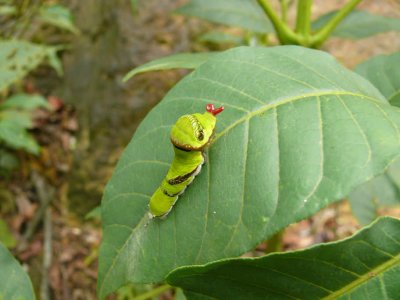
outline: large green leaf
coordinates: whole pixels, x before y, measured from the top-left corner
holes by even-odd
[[[365,11],[354,10],[342,21],[338,25],[335,29],[331,35],[344,38],[357,39],[364,38],[381,33],[391,31],[400,31],[400,18],[393,18],[371,14]],[[338,11],[334,11],[329,13],[322,16],[313,22],[313,29],[316,30],[320,28],[326,24]]]
[[[382,55],[376,56],[364,62],[357,66],[355,71],[359,74],[371,81],[388,100],[392,105],[400,106],[400,51],[390,55]]]
[[[179,8],[176,12],[178,13],[203,19],[213,22],[233,26],[238,26],[251,31],[263,33],[269,33],[274,31],[273,26],[256,1],[252,0],[190,0],[189,3]]]
[[[126,282],[151,282],[163,280],[166,274],[178,266],[206,263],[220,258],[237,256],[247,251],[289,224],[310,216],[323,207],[348,194],[352,188],[383,171],[400,153],[400,110],[388,104],[384,97],[365,79],[341,66],[329,55],[323,52],[295,46],[284,46],[271,48],[243,47],[231,49],[212,58],[197,68],[173,88],[159,105],[154,108],[140,126],[124,152],[105,191],[102,203],[102,217],[104,236],[101,248],[98,287],[99,296],[103,297]],[[218,116],[217,135],[209,149],[205,166],[165,220],[149,220],[147,215],[149,199],[165,175],[172,160],[173,152],[169,139],[169,130],[181,114],[204,111],[206,102],[225,106],[225,111]]]
[[[205,52],[203,53],[182,53],[163,57],[159,59],[153,60],[147,63],[133,69],[124,76],[123,81],[126,81],[138,74],[147,72],[163,70],[178,69],[180,68],[185,69],[194,69],[218,53],[212,52]]]
[[[390,166],[385,173],[357,187],[348,197],[351,204],[353,213],[357,217],[361,224],[367,224],[374,220],[378,215],[378,208],[384,206],[400,205],[400,160]],[[357,66],[356,72],[371,81],[388,100],[392,105],[400,106],[400,71],[398,67],[400,64],[400,52],[390,55],[382,55],[374,57]]]
[[[47,57],[48,49],[47,47],[22,41],[13,41],[0,41],[0,93],[7,89],[12,84],[20,80],[26,76],[28,72],[34,69]]]
[[[17,261],[5,247],[0,243],[0,299],[9,300],[30,300],[35,298],[32,285],[30,280],[26,272],[25,272]]]
[[[351,238],[341,241],[313,247],[303,251],[276,254],[254,259],[236,259],[222,261],[203,266],[183,267],[170,274],[166,280],[171,284],[183,288],[189,299],[209,298],[216,299],[348,299],[398,299],[400,290],[400,220],[391,218],[382,218],[371,226],[361,231]]]

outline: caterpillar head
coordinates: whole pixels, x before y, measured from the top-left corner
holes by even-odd
[[[200,151],[209,144],[213,136],[216,123],[216,115],[223,111],[224,107],[215,108],[213,104],[207,104],[206,108],[206,112],[202,114],[198,113],[181,116],[174,125],[171,131],[171,142],[178,148],[189,151],[194,150]]]

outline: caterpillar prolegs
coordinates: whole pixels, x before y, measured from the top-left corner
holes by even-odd
[[[223,111],[224,107],[216,108],[211,104],[207,104],[206,108],[206,112],[202,114],[198,113],[181,116],[174,125],[171,130],[170,139],[173,145],[175,155],[173,161],[167,174],[160,186],[151,197],[149,206],[150,210],[151,217],[165,217],[170,212],[178,198],[184,191],[194,178],[200,171],[205,159],[204,151],[211,141],[213,137],[216,123],[216,115]]]

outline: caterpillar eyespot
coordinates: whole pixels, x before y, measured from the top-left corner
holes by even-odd
[[[206,108],[206,112],[202,114],[198,113],[181,116],[174,125],[171,130],[170,139],[173,146],[175,155],[173,161],[167,174],[160,186],[151,197],[149,205],[150,213],[150,217],[166,217],[172,209],[178,198],[201,170],[202,165],[205,160],[205,155],[204,151],[211,141],[213,137],[216,123],[216,115],[223,111],[224,107],[215,108],[213,104],[207,104]]]

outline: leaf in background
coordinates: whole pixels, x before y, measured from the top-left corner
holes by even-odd
[[[40,148],[36,141],[33,138],[22,126],[17,126],[15,122],[4,121],[0,120],[0,143],[4,143],[8,146],[14,149],[22,149],[30,153],[37,155],[39,154]]]
[[[22,41],[10,41],[0,41],[0,93],[5,91],[10,85],[24,78],[29,72],[37,67],[47,56],[47,49],[46,47]]]
[[[94,208],[89,212],[85,215],[85,220],[93,219],[97,220],[101,220],[101,206],[98,206]]]
[[[286,253],[273,254],[260,258],[245,258],[220,261],[203,266],[183,267],[171,273],[167,278],[168,283],[183,288],[188,299],[198,299],[204,296],[214,299],[381,299],[397,299],[400,294],[400,242],[399,234],[400,230],[400,220],[392,218],[381,218],[371,226],[360,231],[352,237],[342,241],[315,246],[305,250]]]
[[[350,202],[353,214],[354,214],[362,225],[366,225],[370,223],[378,217],[378,208],[385,206],[389,206],[400,205],[400,161],[392,164],[384,174],[374,178],[371,180],[359,186],[349,194],[348,198]]]
[[[79,30],[74,24],[74,20],[70,10],[66,7],[62,5],[58,4],[46,4],[41,7],[39,15],[39,19],[43,22],[71,32],[75,34],[79,34]]]
[[[10,126],[14,126],[23,130],[27,128],[31,128],[32,126],[32,117],[30,113],[26,111],[22,111],[7,109],[9,110],[0,110],[0,123],[5,124],[9,124]]]
[[[28,110],[33,110],[37,108],[43,107],[44,108],[48,108],[50,107],[48,102],[44,97],[40,95],[24,94],[20,93],[22,94],[16,94],[10,97],[0,104],[0,109],[21,108],[19,109]]]
[[[2,244],[6,247],[8,248],[12,248],[15,247],[16,243],[16,241],[13,236],[8,227],[7,223],[1,219],[0,220],[0,244]],[[0,162],[1,164],[2,157],[0,157]],[[0,263],[0,267],[1,269],[1,265]]]
[[[273,26],[265,14],[256,1],[252,0],[190,0],[189,3],[181,7],[176,10],[177,13],[189,16],[196,17],[209,21],[230,26],[237,26],[251,31],[263,33],[269,33],[274,32]]]
[[[175,300],[185,300],[187,299],[182,289],[178,288],[175,291]]]
[[[356,72],[366,78],[374,84],[379,90],[388,100],[392,105],[400,106],[400,51],[390,55],[380,55],[373,57],[366,61],[358,65],[355,70]]]
[[[205,62],[209,59],[217,54],[216,52],[205,52],[203,53],[184,53],[163,57],[159,59],[153,60],[147,63],[133,69],[124,76],[123,81],[126,81],[138,74],[147,72],[163,70],[178,69],[194,69]]]
[[[0,15],[7,16],[11,16],[16,14],[17,12],[17,10],[15,6],[11,5],[0,5]]]
[[[139,5],[138,1],[140,0],[130,0],[130,4],[131,8],[133,14],[137,14],[138,10],[138,5]]]
[[[352,39],[361,39],[381,33],[391,31],[400,31],[400,19],[371,14],[365,11],[354,10],[341,22],[337,26],[331,35],[333,36]],[[324,26],[338,11],[333,11],[322,16],[313,22],[312,26],[313,30],[317,30]]]
[[[245,42],[244,41],[242,37],[236,35],[223,32],[219,31],[214,31],[203,34],[199,37],[199,41],[203,42],[207,42],[217,44],[224,44],[241,45]]]
[[[357,218],[361,224],[365,225],[373,221],[378,215],[377,208],[384,206],[400,205],[400,161],[392,164],[384,174],[362,184],[349,194],[348,198],[352,208],[353,213]],[[400,70],[398,67],[400,64],[400,52],[390,55],[382,55],[376,56],[357,66],[356,72],[371,81],[388,100],[393,105],[400,106]]]
[[[0,176],[7,176],[14,170],[19,167],[19,162],[16,156],[4,149],[0,148]]]
[[[294,46],[276,47],[241,47],[222,52],[198,67],[171,89],[165,98],[147,115],[124,152],[105,190],[102,202],[103,241],[100,252],[98,290],[100,299],[127,282],[161,282],[169,272],[179,266],[205,263],[218,259],[241,255],[288,225],[310,216],[323,207],[346,195],[356,186],[382,172],[400,152],[400,110],[390,105],[369,81],[346,69],[325,52]],[[148,201],[166,174],[173,157],[173,151],[169,138],[170,128],[182,114],[203,112],[207,103],[225,106],[225,111],[219,115],[216,130],[217,135],[207,153],[207,162],[192,184],[182,196],[166,219],[148,219]]]
[[[24,271],[19,263],[4,246],[0,242],[0,299],[9,300],[34,300],[35,297],[31,281],[26,272]]]
[[[48,57],[48,62],[51,67],[55,70],[58,76],[62,76],[64,74],[63,69],[62,62],[58,55],[58,52],[64,47],[48,47],[47,52]]]
[[[40,149],[38,145],[31,135],[25,130],[32,127],[32,115],[30,111],[39,107],[49,107],[49,105],[45,98],[39,95],[17,94],[7,99],[6,101],[0,104],[0,141],[6,144],[13,149],[23,149],[33,154],[38,154]]]

